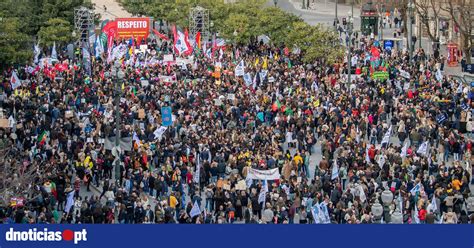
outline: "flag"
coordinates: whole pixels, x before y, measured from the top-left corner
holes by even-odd
[[[292,64],[290,59],[288,59],[288,68],[291,69],[292,68]]]
[[[263,59],[263,61],[262,68],[265,69],[269,68],[268,67],[268,61],[266,57]]]
[[[378,162],[379,167],[382,169],[384,165],[385,161],[385,158],[382,153],[379,157]]]
[[[108,53],[107,62],[110,63],[113,59],[112,54],[114,42],[113,43],[114,37],[112,36],[108,36],[107,41],[107,50],[108,48],[107,53]]]
[[[162,107],[161,111],[162,121],[162,125],[166,127],[169,126],[171,126],[173,122],[172,117],[172,111],[171,107],[167,106],[166,107]]]
[[[323,215],[323,223],[326,224],[330,223],[330,219],[327,207],[325,203],[321,201],[320,206],[321,211],[320,211]]]
[[[91,56],[88,49],[85,47],[82,48],[83,58],[83,63],[85,70],[87,74],[87,75],[91,76],[92,73],[91,68]]]
[[[14,72],[13,70],[10,82],[11,84],[12,89],[14,90],[19,87],[21,86],[21,82],[15,70]]]
[[[331,180],[333,180],[337,178],[338,178],[339,172],[338,164],[337,163],[337,159],[334,159],[333,167],[332,169]]]
[[[196,33],[195,42],[196,46],[200,51],[201,47],[201,33],[199,32]]]
[[[197,201],[195,201],[191,210],[190,213],[191,218],[192,218],[201,214],[201,211]]]
[[[417,185],[410,190],[411,195],[413,195],[413,196],[418,192],[420,192],[421,188],[421,183],[418,183]]]
[[[74,202],[74,193],[75,193],[73,189],[72,191],[68,193],[67,198],[66,207],[65,205],[64,212],[69,213],[72,206],[73,206]]]
[[[38,141],[40,145],[43,145],[46,141],[47,136],[47,132],[45,131],[44,130],[40,136],[39,136],[37,141]]]
[[[155,130],[153,134],[154,134],[154,139],[161,139],[162,136],[165,132],[167,128],[168,127],[162,126],[161,126]]]
[[[436,75],[435,75],[437,80],[440,81],[444,78],[443,77],[441,70],[440,71],[439,67],[436,73]]]
[[[391,125],[385,134],[381,143],[382,147],[385,143],[389,144],[391,132],[392,132],[392,127]]]
[[[135,144],[138,146],[140,145],[140,140],[136,132],[134,130],[133,134],[133,138],[132,138]]]
[[[259,60],[258,56],[255,60],[254,66],[257,67],[259,64]]]
[[[417,205],[415,202],[415,206],[414,215],[413,217],[416,224],[419,224],[420,223],[419,216],[418,217],[419,213],[418,208],[417,209]]]
[[[401,212],[403,212],[403,199],[401,195],[401,191],[399,191],[399,196],[398,196],[400,207],[399,205],[400,211]]]
[[[210,59],[212,59],[213,55],[212,57],[212,49],[210,48],[205,51],[205,56]]]
[[[311,209],[311,211],[315,224],[320,224],[319,213],[320,211],[319,204],[315,204]]]
[[[264,113],[262,112],[258,112],[257,114],[257,118],[262,122],[264,121]]]
[[[423,142],[420,146],[417,151],[418,154],[422,155],[427,156],[429,151],[429,143],[430,142],[427,141]]]
[[[40,51],[39,42],[40,42],[39,39],[37,43],[34,47],[34,62],[36,65],[39,61],[39,58],[41,50]]]
[[[408,141],[407,140],[402,148],[401,153],[401,157],[404,158],[407,156],[408,145]]]
[[[98,58],[104,53],[104,45],[100,36],[97,36],[95,44],[95,57]]]
[[[362,185],[359,185],[358,187],[359,197],[362,202],[364,202],[368,199],[367,198],[365,194],[364,187],[363,189]]]
[[[185,29],[185,42],[188,49],[188,51],[184,54],[190,56],[193,52],[193,46],[191,46],[189,39],[188,29]]]
[[[169,39],[166,35],[162,34],[155,29],[151,30],[153,31],[155,35],[162,39],[166,41],[170,40]]]
[[[57,61],[58,56],[57,54],[55,42],[53,42],[53,46],[51,54],[51,59],[56,59]]]
[[[252,77],[250,73],[246,73],[245,75],[244,73],[244,80],[246,85],[249,86],[252,84]]]
[[[200,168],[201,170],[200,161],[200,156],[198,155],[196,159],[196,170],[193,176],[193,179],[194,183],[199,184],[200,180]]]
[[[239,76],[244,76],[245,72],[245,65],[243,60],[241,60],[239,64],[235,67],[234,75],[238,77]]]
[[[430,205],[429,203],[429,208],[430,208],[432,212],[436,212],[438,208],[437,207],[436,201],[436,197],[433,193],[433,195]]]
[[[365,159],[367,163],[371,163],[370,157],[369,154],[369,149],[368,145],[366,146]]]
[[[258,202],[263,204],[263,208],[265,208],[266,197],[266,193],[270,190],[268,188],[268,184],[267,180],[263,180],[262,185],[261,191],[258,198]]]
[[[179,55],[183,54],[187,54],[190,51],[192,51],[190,46],[189,43],[186,38],[186,34],[176,29],[176,25],[172,27],[174,39],[174,48],[175,52]]]

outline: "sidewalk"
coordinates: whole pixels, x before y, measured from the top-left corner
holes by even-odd
[[[320,14],[325,15],[335,16],[335,1],[321,0],[315,0],[314,3],[310,0],[310,4],[309,9],[302,9],[302,0],[288,0],[294,7],[296,9],[303,12]],[[352,10],[351,5],[341,4],[343,3],[338,3],[338,18],[347,17]],[[354,19],[360,19],[360,10],[358,5],[354,5]],[[305,0],[305,3],[309,0]]]
[[[101,14],[101,20],[105,20],[107,19],[112,20],[116,18],[131,17],[132,15],[122,8],[119,3],[115,0],[94,0],[90,1],[95,5],[95,13]],[[105,11],[104,7],[105,5],[106,9]]]

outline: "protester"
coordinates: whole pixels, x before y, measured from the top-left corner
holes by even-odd
[[[406,52],[393,49],[388,52],[364,37],[354,50],[353,67],[359,72],[349,85],[341,64],[303,63],[301,55],[262,42],[241,46],[212,47],[210,58],[207,50],[195,51],[193,58],[175,56],[172,62],[163,62],[164,55],[174,53],[171,42],[150,40],[147,51],[129,53],[138,41],[117,43],[116,47],[127,47],[127,53],[109,62],[105,52],[93,60],[89,77],[83,63],[60,54],[59,64],[13,68],[3,71],[0,102],[4,115],[14,124],[2,129],[1,143],[17,150],[12,159],[23,162],[25,169],[35,168],[36,172],[24,206],[6,206],[2,212],[3,221],[19,223],[254,223],[280,224],[285,223],[395,223],[395,214],[400,213],[402,223],[466,223],[472,221],[472,209],[465,204],[472,201],[470,186],[472,179],[472,88],[442,74],[441,62],[426,54],[420,49],[411,61]],[[250,180],[249,174],[262,172],[280,176],[275,180]],[[117,121],[124,146],[118,153],[114,148]],[[116,63],[124,72],[125,78],[121,81],[111,72]],[[24,81],[13,89],[12,74]],[[385,204],[382,215],[375,210],[377,203]],[[170,107],[172,115],[169,119],[164,107]],[[59,210],[63,213],[61,219],[53,217]],[[387,204],[381,201],[390,194]],[[117,90],[122,95],[115,100]]]

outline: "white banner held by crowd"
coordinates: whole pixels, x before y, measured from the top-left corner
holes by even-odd
[[[250,168],[247,175],[247,179],[262,180],[277,180],[280,178],[280,174],[278,168],[276,168],[268,170],[259,170]]]

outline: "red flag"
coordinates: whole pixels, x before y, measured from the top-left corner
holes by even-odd
[[[372,46],[371,49],[371,53],[374,58],[379,58],[380,56],[380,51],[374,46]]]
[[[196,45],[198,49],[201,49],[201,33],[199,32],[198,31],[195,38],[196,40]]]
[[[174,41],[173,46],[174,50],[178,55],[179,53],[179,52],[177,48],[176,49],[176,45],[178,38],[177,32],[176,30],[176,26],[174,25],[173,24],[172,29]]]
[[[193,47],[190,45],[189,40],[188,30],[186,28],[185,31],[185,41],[187,48],[187,52],[186,50],[185,55],[191,55],[193,51]]]
[[[155,29],[151,30],[160,38],[164,40],[168,41],[169,39],[166,35],[162,34],[158,31]]]

